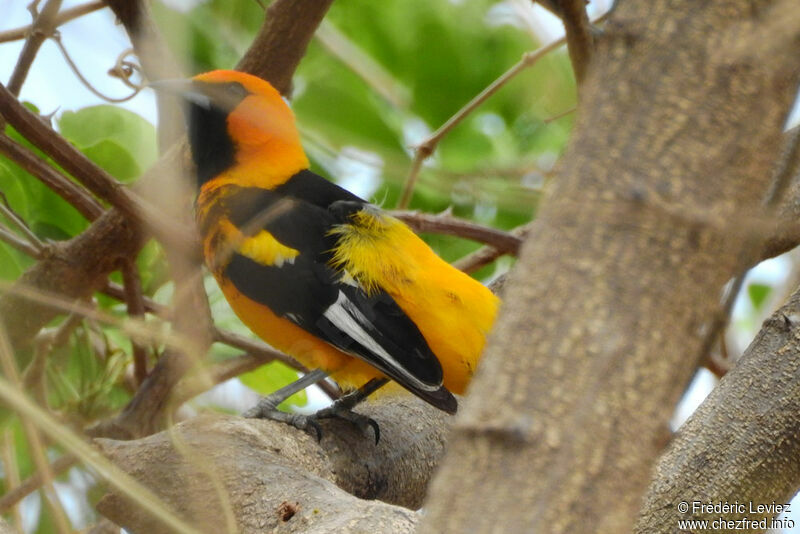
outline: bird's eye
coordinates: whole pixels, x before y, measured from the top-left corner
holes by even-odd
[[[243,85],[237,82],[225,84],[225,90],[230,96],[240,100],[244,98],[250,94],[244,87]]]

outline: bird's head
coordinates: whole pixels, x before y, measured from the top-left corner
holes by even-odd
[[[193,77],[189,80],[152,82],[152,87],[179,93],[185,104],[189,140],[197,169],[198,187],[213,181],[215,187],[230,183],[244,186],[270,187],[279,184],[310,165],[302,148],[293,113],[276,89],[260,78],[242,72],[227,70],[216,70]]]

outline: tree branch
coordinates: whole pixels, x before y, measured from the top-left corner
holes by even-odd
[[[594,47],[594,39],[591,25],[586,10],[586,0],[559,0],[562,21],[564,25],[568,50],[576,79],[579,85],[583,83],[590,63]]]
[[[125,188],[105,171],[99,167],[21,104],[10,90],[0,84],[0,113],[19,133],[49,156],[95,195],[117,208],[134,220],[139,217],[140,208],[128,194]]]
[[[98,0],[89,2],[63,10],[57,14],[54,23],[55,28],[70,21],[105,7],[105,2],[102,0]],[[25,37],[34,30],[32,25],[16,28],[0,32],[0,43],[4,43],[26,38]]]
[[[11,77],[8,83],[8,89],[13,96],[18,96],[32,64],[43,42],[52,35],[57,25],[57,15],[63,0],[47,0],[41,12],[36,14],[32,25]]]
[[[498,250],[502,254],[511,254],[516,255],[522,242],[521,238],[511,233],[485,226],[466,220],[457,218],[447,214],[441,214],[437,215],[412,211],[392,211],[391,215],[403,221],[417,232],[427,232],[461,237],[489,245]]]
[[[799,332],[800,290],[796,290],[785,304],[765,322],[762,329],[735,365],[678,432],[656,466],[655,477],[647,492],[635,531],[652,534],[674,532],[680,518],[712,519],[705,514],[680,513],[677,506],[680,501],[725,502],[734,500],[756,504],[788,503],[800,488],[800,441],[796,440],[800,427],[800,346],[797,341]],[[738,512],[714,514],[714,518],[739,519],[746,515],[752,520],[775,517],[775,513],[753,514],[748,505],[745,515]]]
[[[0,152],[36,178],[78,210],[87,220],[95,220],[105,209],[89,194],[40,158],[30,150],[4,134],[0,132]]]
[[[301,431],[280,423],[221,416],[193,418],[167,431],[140,440],[124,442],[98,440],[101,450],[116,464],[156,492],[172,508],[186,511],[187,518],[202,524],[209,531],[224,532],[225,504],[237,521],[237,530],[242,533],[272,531],[280,527],[281,532],[340,532],[344,530],[370,532],[411,532],[416,519],[415,512],[367,499],[376,499],[413,509],[419,508],[429,479],[444,450],[447,415],[406,394],[381,397],[358,408],[361,412],[376,419],[381,426],[382,440],[377,446],[352,425],[341,421],[322,421],[323,437],[320,443]],[[104,498],[98,506],[101,513],[131,531],[160,533],[165,531],[150,523],[141,511],[112,495]],[[295,512],[278,513],[288,506]],[[221,485],[225,497],[217,490]]]
[[[263,78],[270,82],[281,94],[291,95],[291,79],[311,40],[316,29],[334,0],[276,0],[267,9],[265,21],[254,41],[237,65],[237,69]]]

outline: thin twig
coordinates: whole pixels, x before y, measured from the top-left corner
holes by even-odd
[[[727,325],[736,299],[743,286],[747,271],[754,265],[759,257],[765,240],[761,234],[755,232],[744,237],[739,257],[739,264],[734,272],[735,276],[721,306],[712,319],[697,355],[697,362],[703,362],[707,359],[714,342]],[[762,213],[765,218],[769,218],[775,215],[785,192],[800,170],[800,128],[793,128],[785,139],[783,149],[776,162],[769,188],[762,202]]]
[[[69,342],[69,337],[76,327],[81,324],[83,317],[77,313],[72,313],[56,328],[43,329],[36,337],[34,341],[34,355],[23,374],[23,382],[27,391],[31,391],[35,400],[43,407],[48,407],[45,378],[47,358],[54,348],[62,346]]]
[[[586,10],[586,0],[560,0],[559,5],[561,13],[561,18],[564,25],[568,50],[576,80],[580,86],[585,78],[594,48],[594,36]]]
[[[63,10],[56,15],[54,26],[57,27],[77,18],[101,9],[105,7],[105,3],[101,0],[97,0]],[[0,32],[0,43],[11,42],[17,40],[24,39],[29,33],[33,31],[33,25],[29,25]]]
[[[534,64],[548,53],[565,44],[566,36],[536,50],[525,53],[521,60],[500,76],[458,111],[430,136],[417,146],[414,158],[398,205],[398,210],[407,208],[412,196],[423,162],[432,155],[436,147],[443,137],[468,115],[518,74]],[[593,23],[598,23],[604,20],[609,14],[604,14],[596,19]]]
[[[543,124],[549,124],[574,112],[578,109],[574,106],[562,112],[547,118],[543,119]]]
[[[454,262],[453,266],[466,273],[472,273],[491,263],[504,254],[504,252],[496,248],[489,246],[485,246]],[[531,223],[526,224],[515,228],[508,233],[524,241],[527,237],[528,233],[531,227]]]
[[[78,210],[87,220],[94,220],[104,211],[103,206],[83,189],[66,177],[29,149],[4,134],[0,133],[0,152],[47,186]]]
[[[88,90],[100,99],[113,103],[122,103],[130,100],[136,96],[142,88],[132,87],[132,91],[129,95],[122,97],[113,97],[106,95],[93,86],[89,80],[82,74],[80,70],[74,62],[71,57],[58,34],[54,34],[51,38],[56,44],[67,64],[78,79]]]
[[[214,326],[212,332],[213,340],[247,352],[253,358],[259,358],[262,365],[274,360],[279,360],[291,368],[304,373],[309,370],[292,358],[270,347],[264,342],[243,336]],[[165,317],[169,312],[168,308],[156,302],[147,296],[142,296],[142,305],[146,311]],[[123,287],[110,281],[101,291],[105,294],[119,300],[125,300],[125,295]],[[328,383],[319,382],[318,386],[327,394],[334,399],[339,397],[339,390]]]
[[[125,295],[128,315],[141,320],[144,318],[145,308],[142,292],[141,281],[135,262],[131,259],[127,259],[122,262],[121,272],[123,276]],[[133,347],[134,377],[137,386],[143,382],[147,375],[147,353],[143,345],[133,339],[132,343]]]
[[[534,64],[548,53],[563,45],[565,41],[563,37],[535,51],[525,53],[522,59],[504,73],[483,90],[457,112],[430,136],[417,146],[411,169],[398,205],[398,209],[406,209],[409,203],[423,163],[427,158],[431,156],[440,141],[457,125],[467,116],[518,74]]]
[[[16,249],[33,258],[37,259],[42,256],[42,249],[37,248],[29,242],[21,238],[9,230],[0,225],[0,240],[10,245]]]
[[[0,213],[22,233],[27,239],[30,244],[35,247],[38,251],[42,251],[46,246],[44,242],[40,240],[38,236],[34,233],[20,216],[7,204],[7,200],[4,194],[0,193]]]
[[[48,0],[39,14],[35,18],[30,30],[27,34],[27,39],[24,45],[8,84],[8,89],[14,96],[18,96],[32,64],[43,42],[54,33],[57,23],[57,15],[63,0]]]
[[[504,254],[508,253],[516,255],[522,242],[521,238],[510,233],[445,214],[436,215],[411,211],[394,211],[390,214],[403,221],[417,232],[428,232],[461,237],[489,245],[497,249]]]

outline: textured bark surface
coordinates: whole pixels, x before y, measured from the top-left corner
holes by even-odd
[[[412,511],[421,505],[429,479],[443,452],[448,417],[413,397],[382,397],[364,405],[358,410],[375,418],[381,426],[381,440],[378,445],[349,424],[338,421],[323,421],[323,438],[320,443],[306,434],[279,423],[222,416],[194,418],[167,431],[135,441],[98,440],[101,450],[120,467],[154,490],[173,508],[207,532],[224,532],[227,521],[235,521],[237,532],[342,532],[389,533],[412,532],[419,516]],[[167,532],[137,507],[114,495],[107,495],[98,506],[99,512],[133,532]]]
[[[786,24],[795,3],[739,0],[704,2],[661,0],[650,2],[621,2],[602,35],[581,94],[580,116],[556,179],[516,268],[507,284],[505,304],[478,374],[456,420],[442,469],[434,480],[420,532],[625,532],[632,528],[655,459],[666,442],[670,415],[696,368],[708,326],[719,309],[721,290],[743,259],[736,219],[758,216],[780,144],[782,126],[798,82],[798,25]]]
[[[785,305],[771,316],[757,336],[733,368],[680,430],[657,466],[655,478],[645,497],[636,532],[650,534],[674,532],[679,518],[712,520],[721,517],[733,520],[745,517],[756,521],[773,517],[775,513],[755,514],[749,504],[787,504],[800,488],[800,425],[800,291],[796,291]],[[745,503],[744,513],[691,514],[692,501]],[[690,504],[689,513],[679,514],[678,505],[682,501]]]

